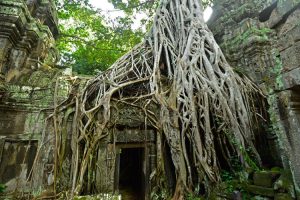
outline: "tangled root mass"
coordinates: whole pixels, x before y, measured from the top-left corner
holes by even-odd
[[[118,101],[126,102],[132,105],[140,106],[142,101],[144,114],[150,120],[152,125],[168,145],[176,176],[176,188],[173,195],[173,199],[182,199],[186,191],[190,192],[198,185],[209,185],[220,181],[221,160],[230,166],[230,156],[237,155],[244,166],[248,165],[244,158],[244,149],[250,147],[254,156],[259,161],[259,156],[253,144],[253,130],[256,125],[256,116],[255,100],[263,98],[259,90],[247,77],[236,74],[228,64],[221,50],[214,39],[203,19],[202,7],[199,0],[162,0],[155,15],[153,26],[144,41],[130,51],[107,70],[88,82],[81,94],[68,99],[61,107],[67,105],[74,108],[73,127],[72,137],[76,139],[72,143],[72,193],[80,193],[86,187],[91,188],[92,181],[84,184],[84,178],[88,170],[97,169],[92,167],[96,163],[90,161],[91,156],[97,152],[99,142],[107,137],[106,129],[111,119],[111,101]],[[57,125],[62,123],[66,109],[56,108],[53,116],[57,140],[56,145],[59,150],[62,145],[59,141],[64,130]],[[152,110],[146,106],[154,102],[159,108],[159,115],[154,115]],[[61,163],[61,154],[58,149],[56,157],[57,172]],[[157,173],[164,170],[164,166],[158,166]]]

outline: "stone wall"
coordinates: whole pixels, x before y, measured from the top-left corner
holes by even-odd
[[[24,192],[34,189],[46,189],[53,186],[53,162],[54,152],[53,143],[47,141],[47,146],[43,145],[42,134],[46,134],[45,140],[54,141],[53,130],[49,127],[44,128],[44,119],[51,111],[56,84],[61,86],[58,90],[58,102],[68,95],[69,84],[66,76],[60,79],[60,71],[52,68],[57,60],[57,54],[54,44],[58,33],[55,7],[52,0],[0,0],[0,183],[4,183],[8,186],[7,191],[11,192],[20,190]],[[258,83],[268,97],[270,125],[265,133],[258,133],[266,142],[268,147],[260,151],[266,165],[278,165],[292,171],[295,183],[300,185],[300,161],[298,157],[300,150],[300,19],[299,0],[255,0],[251,1],[241,0],[214,0],[214,13],[209,23],[211,29],[230,63],[236,71],[246,74]],[[99,163],[107,163],[110,158],[112,144],[116,141],[118,149],[127,148],[124,144],[137,145],[145,145],[153,156],[156,143],[155,132],[151,130],[146,131],[141,129],[144,125],[144,117],[139,109],[127,108],[123,105],[118,105],[118,112],[112,110],[113,121],[118,119],[117,130],[108,140],[103,142],[100,155],[107,157],[99,157]],[[113,155],[112,164],[108,167],[103,165],[100,169],[111,172],[104,176],[100,170],[97,178],[99,191],[112,191],[115,186],[115,165],[120,155]],[[61,178],[61,186],[70,187],[70,157],[65,159],[63,167],[65,177]],[[155,168],[155,158],[145,158],[150,166],[149,173]],[[70,134],[66,137],[67,145],[71,143],[72,138]],[[37,171],[32,174],[31,169],[35,161]],[[34,160],[39,151],[41,159]],[[29,182],[32,175],[34,182]]]
[[[147,121],[148,127],[145,127],[145,115],[143,109],[120,102],[112,101],[111,104],[111,119],[104,133],[107,137],[103,138],[99,144],[98,152],[96,158],[97,165],[98,167],[94,175],[91,179],[95,180],[95,186],[93,192],[100,194],[112,193],[117,194],[119,191],[119,186],[120,158],[122,155],[122,149],[134,149],[138,148],[143,150],[143,158],[140,160],[143,164],[143,174],[145,178],[144,185],[145,183],[145,199],[150,199],[150,193],[154,186],[151,183],[155,180],[150,180],[150,174],[153,174],[156,168],[157,159],[156,155],[157,143],[157,138],[156,129],[151,125],[150,120]],[[72,123],[68,123],[68,130],[65,143],[65,157],[62,166],[62,172],[58,182],[58,190],[70,189],[72,185],[71,173],[73,170],[72,159],[75,155],[72,151],[71,146],[78,140],[73,136],[71,135],[72,131]],[[151,104],[152,109],[157,115],[158,110],[157,106]],[[84,193],[89,194],[92,192],[88,189],[84,189]],[[139,163],[131,163],[133,166]]]
[[[56,37],[58,33],[57,26],[57,18],[54,5],[52,0],[36,1],[38,0],[30,0],[26,1],[22,0],[2,0],[0,3],[0,67],[0,73],[5,76],[6,82],[15,82],[24,74],[28,74],[37,69],[46,65],[52,65],[56,62],[57,54],[54,47],[55,43],[54,37]]]
[[[300,79],[300,10],[300,0],[289,0],[247,1],[239,0],[235,1],[231,0],[214,0],[214,12],[212,17],[208,23],[210,28],[214,34],[217,41],[223,50],[230,64],[234,67],[237,72],[241,72],[247,75],[259,85],[267,96],[269,107],[269,117],[270,125],[265,134],[269,144],[269,150],[274,159],[273,165],[281,165],[292,171],[296,185],[300,185],[300,161],[298,158],[300,151],[300,120],[299,115],[300,101],[299,97]]]
[[[67,96],[70,88],[70,82],[74,81],[71,77],[52,67],[57,59],[54,43],[57,35],[57,21],[54,10],[55,10],[51,0],[34,1],[12,0],[5,0],[0,2],[0,44],[4,48],[0,53],[0,158],[0,183],[7,184],[6,192],[22,193],[22,192],[40,195],[44,192],[52,193],[54,186],[55,135],[52,124],[46,124],[45,119],[53,111],[55,95],[59,104]],[[117,163],[120,159],[120,149],[133,147],[142,148],[145,153],[143,160],[148,179],[155,167],[156,161],[155,153],[156,147],[156,134],[153,127],[145,131],[145,118],[143,110],[119,103],[112,102],[111,117],[112,119],[108,126],[107,132],[109,136],[100,144],[98,161],[100,168],[96,175],[97,189],[99,193],[111,192],[118,189],[118,178],[115,174],[118,167]],[[71,108],[66,112],[70,120],[65,121],[61,126],[66,129],[65,134],[61,138],[65,154],[62,160],[62,168],[56,186],[58,192],[72,187],[72,166],[73,151],[72,146],[77,140],[76,136],[72,134],[72,117],[75,111]],[[145,195],[149,196],[150,184],[146,187]],[[116,154],[113,147],[115,143],[118,153]],[[81,81],[81,86],[86,82]]]
[[[54,139],[53,132],[48,129],[44,129],[45,120],[52,112],[56,82],[58,81],[60,87],[57,88],[58,93],[57,98],[58,103],[62,101],[67,95],[69,88],[68,76],[58,76],[56,70],[50,71],[43,71],[37,70],[28,77],[24,75],[22,77],[28,79],[24,82],[17,82],[21,85],[11,84],[7,84],[6,98],[0,104],[0,183],[5,183],[7,186],[6,192],[10,192],[19,190],[24,192],[36,187],[26,180],[30,180],[29,176],[31,173],[33,161],[37,152],[37,148],[42,145],[42,134],[47,135],[45,138]],[[39,186],[52,183],[47,180],[54,174],[44,177],[44,171],[38,172],[33,173],[38,176],[41,182]],[[43,156],[48,159],[50,153],[53,158],[53,147],[50,145]],[[46,165],[38,169],[50,168]],[[49,162],[53,166],[53,162]]]
[[[58,58],[58,54],[55,48],[55,39],[58,35],[57,18],[54,4],[52,0],[1,0],[0,3],[0,183],[7,184],[6,192],[20,191],[25,192],[31,189],[32,184],[27,180],[30,180],[32,173],[32,168],[36,154],[40,145],[45,117],[49,115],[53,106],[53,97],[56,81],[59,76],[59,70],[53,68]],[[61,98],[66,95],[67,89],[67,80],[59,89]]]

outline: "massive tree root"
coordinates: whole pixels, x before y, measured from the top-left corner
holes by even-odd
[[[138,45],[114,64],[111,68],[89,81],[81,94],[72,96],[65,102],[56,108],[53,116],[56,133],[57,156],[56,160],[58,177],[61,161],[62,138],[64,119],[68,105],[75,109],[73,120],[72,136],[75,142],[72,143],[72,181],[72,193],[80,193],[84,187],[91,188],[92,181],[85,182],[85,176],[95,169],[95,160],[91,160],[92,155],[96,154],[99,142],[108,136],[106,130],[111,118],[111,101],[118,101],[126,102],[133,106],[139,106],[145,101],[143,109],[145,114],[157,131],[167,142],[175,169],[176,179],[176,188],[173,195],[173,199],[183,199],[186,192],[192,192],[197,185],[207,185],[206,191],[209,191],[209,185],[220,181],[220,170],[222,166],[219,157],[230,166],[230,156],[237,155],[244,166],[248,165],[244,149],[251,147],[252,153],[259,164],[259,156],[252,143],[254,137],[252,131],[255,125],[256,113],[255,102],[257,98],[263,98],[256,86],[247,78],[236,74],[228,64],[223,54],[203,20],[201,4],[199,0],[162,0],[154,18],[153,27],[142,43]],[[154,103],[159,106],[160,114],[156,116],[146,105],[150,102]],[[163,170],[162,166],[157,167]]]

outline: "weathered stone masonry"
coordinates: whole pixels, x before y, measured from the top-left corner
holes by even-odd
[[[0,5],[0,116],[0,182],[7,186],[6,193],[30,192],[40,194],[44,191],[53,192],[54,181],[55,143],[55,134],[51,124],[46,125],[44,119],[53,112],[54,96],[58,96],[58,102],[67,96],[69,86],[66,77],[60,78],[59,70],[53,69],[57,59],[57,53],[55,47],[55,39],[58,33],[56,12],[52,0],[33,1],[15,0],[1,0]],[[141,110],[116,104],[117,110],[112,110],[112,121],[118,121],[117,127],[113,126],[107,132],[110,136],[100,144],[98,160],[100,170],[95,174],[97,183],[96,191],[103,192],[119,191],[119,181],[129,179],[122,174],[129,173],[120,168],[126,157],[125,152],[140,153],[139,159],[140,165],[139,172],[141,189],[144,190],[142,195],[148,200],[152,186],[149,178],[156,166],[156,133],[153,128],[141,128],[145,125],[144,117]],[[62,173],[58,176],[57,190],[71,189],[73,180],[69,178],[72,171],[72,143],[74,139],[72,135],[72,121],[68,120],[63,126],[67,128],[66,134],[61,138],[65,148],[65,156],[62,163]],[[59,85],[58,94],[55,95],[55,85]],[[71,118],[74,113],[72,108],[68,113]]]
[[[57,71],[51,68],[57,60],[57,53],[54,46],[58,33],[56,12],[52,0],[0,0],[0,183],[4,183],[8,186],[7,191],[26,191],[53,188],[53,172],[54,154],[52,129],[47,130],[48,136],[41,141],[44,123],[43,119],[50,113],[53,106],[54,89],[56,84]],[[246,74],[258,83],[267,95],[269,104],[269,113],[271,124],[266,137],[262,137],[258,146],[265,165],[278,165],[292,171],[295,185],[300,185],[300,37],[300,17],[299,0],[280,0],[276,1],[216,0],[214,4],[214,13],[209,23],[211,29],[230,63],[237,72],[242,72]],[[120,171],[120,163],[122,159],[122,150],[135,149],[142,149],[143,155],[142,164],[145,182],[152,182],[148,179],[156,166],[156,148],[157,144],[155,128],[150,126],[144,130],[144,117],[139,109],[117,105],[118,111],[112,111],[112,120],[119,120],[106,132],[111,136],[101,144],[98,160],[101,165],[97,175],[97,190],[101,192],[107,192],[119,189]],[[72,180],[70,181],[71,157],[65,156],[63,166],[63,171],[58,186],[70,188]],[[67,95],[68,86],[67,82],[58,79],[62,85],[58,90],[60,99]],[[33,176],[34,183],[30,181],[30,171],[38,151],[40,155]],[[145,198],[149,198],[149,191],[153,188],[151,184],[143,186]],[[67,144],[71,144],[72,138],[70,129],[64,139]],[[39,146],[43,142],[51,141],[40,151]],[[66,155],[70,150],[71,146],[66,146]],[[266,133],[257,133],[259,137]]]
[[[214,3],[214,14],[208,23],[217,40],[231,65],[238,71],[245,73],[261,86],[267,96],[269,105],[269,113],[271,125],[268,129],[268,142],[273,159],[277,165],[281,165],[286,169],[291,169],[296,185],[300,185],[300,162],[299,158],[300,146],[300,57],[300,1],[296,0],[243,1],[243,0],[234,1],[230,0],[216,0]]]
[[[22,191],[26,191],[31,187],[27,179],[29,178],[31,169],[37,152],[43,127],[43,118],[48,115],[50,110],[41,110],[53,107],[53,95],[55,83],[51,80],[56,76],[57,71],[51,68],[56,62],[58,54],[55,48],[55,38],[58,34],[57,24],[58,20],[56,14],[55,7],[52,0],[1,0],[0,3],[0,182],[7,185],[6,192],[12,192],[17,190]],[[44,177],[49,183],[52,184],[48,177]],[[43,182],[47,185],[47,181]],[[64,96],[67,94],[60,94]]]

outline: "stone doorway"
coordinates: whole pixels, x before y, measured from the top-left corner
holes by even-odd
[[[145,146],[136,144],[123,144],[118,146],[118,154],[116,159],[115,184],[115,190],[119,192],[122,196],[122,200],[144,200],[148,199],[149,183],[148,185],[149,179],[148,181],[149,171],[149,160],[147,154],[147,149]]]
[[[144,199],[145,195],[145,181],[144,162],[145,164],[144,157],[144,149],[142,148],[123,148],[122,150],[121,148],[120,160],[119,167],[120,165],[119,174],[119,190],[122,195],[122,199],[127,200],[137,200]]]

